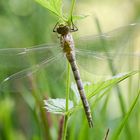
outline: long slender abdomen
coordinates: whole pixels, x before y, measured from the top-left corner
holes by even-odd
[[[87,118],[88,122],[90,127],[93,127],[93,122],[91,114],[91,112],[89,104],[85,95],[85,93],[82,81],[80,77],[80,73],[78,69],[78,65],[77,67],[75,56],[73,52],[69,52],[71,53],[67,53],[66,56],[71,66],[73,73],[77,86],[81,99],[83,104],[84,108]]]

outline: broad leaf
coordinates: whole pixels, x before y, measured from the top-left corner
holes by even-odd
[[[95,83],[96,84],[91,84],[86,82],[84,85],[86,93],[88,92],[87,96],[88,100],[97,94],[104,93],[109,89],[110,89],[117,84],[131,76],[137,73],[138,73],[138,71],[134,71],[132,72],[126,73],[122,73],[112,77],[113,78],[108,79],[104,81]],[[66,100],[64,99],[49,99],[44,101],[45,105],[45,107],[49,113],[50,112],[56,114],[64,114],[62,115],[69,113],[71,113],[82,107],[81,99],[80,101],[79,99],[78,92],[76,88],[76,85],[72,85],[72,89],[75,94],[75,99],[76,97],[77,101],[74,107],[72,100],[71,102],[69,99],[69,110],[70,111],[66,112]]]
[[[74,94],[73,94],[72,99],[76,105],[77,104],[78,104],[81,99],[79,93],[79,91],[78,91],[76,83],[73,83],[72,81],[71,88],[72,90]],[[91,85],[91,83],[89,82],[83,82],[83,86],[86,87],[87,85]]]
[[[64,19],[63,18],[62,9],[62,0],[34,0],[37,2],[41,5],[46,8],[60,18]]]
[[[66,101],[67,100],[58,98],[56,99],[52,99],[44,100],[45,106],[45,107],[49,113],[50,112],[56,114],[62,114],[63,115],[67,113],[66,110]],[[73,108],[73,102],[69,100],[69,109]]]

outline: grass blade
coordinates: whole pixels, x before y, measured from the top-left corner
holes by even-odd
[[[136,104],[139,98],[140,93],[140,89],[138,92],[138,94],[131,105],[127,113],[122,121],[116,130],[112,137],[113,140],[117,140],[119,137],[122,130],[126,124],[132,112],[133,111]]]

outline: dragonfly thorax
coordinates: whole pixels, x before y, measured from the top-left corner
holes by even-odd
[[[67,25],[60,24],[62,25],[58,25],[60,26],[56,29],[58,34],[65,35],[69,33],[70,31],[70,27]]]

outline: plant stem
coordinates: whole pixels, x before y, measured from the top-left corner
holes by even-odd
[[[75,1],[77,0],[72,0],[71,5],[69,16],[68,21],[69,24],[71,24],[72,20],[73,12],[75,4]]]
[[[69,115],[65,115],[64,122],[63,131],[63,135],[62,140],[66,140],[67,132],[68,121]]]
[[[67,71],[67,76],[66,80],[67,78],[66,83],[67,87],[66,88],[66,112],[68,112],[69,106],[69,98],[70,84],[70,65],[68,61],[68,67],[67,65],[68,73]],[[62,140],[66,140],[67,130],[69,116],[70,115],[66,113],[64,117],[65,117],[64,120],[63,131],[63,135]]]
[[[67,83],[66,94],[66,113],[68,111],[69,105],[69,98],[70,84],[70,65],[68,61],[68,66],[67,67],[68,71],[67,74],[67,78],[66,85]]]
[[[77,0],[72,0],[72,2],[70,12],[70,16],[74,15],[73,14],[74,7],[75,5],[75,1]]]

